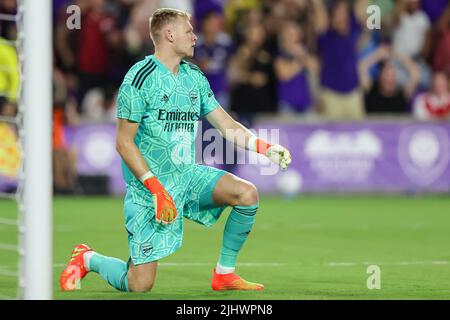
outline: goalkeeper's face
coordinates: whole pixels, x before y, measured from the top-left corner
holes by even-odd
[[[197,37],[194,32],[194,30],[191,24],[188,19],[183,17],[179,17],[176,24],[174,41],[175,49],[176,53],[183,58],[189,58],[193,57],[194,53],[194,47],[196,43]]]

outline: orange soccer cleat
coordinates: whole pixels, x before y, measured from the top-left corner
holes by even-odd
[[[260,291],[264,290],[264,285],[256,283],[249,282],[243,279],[234,273],[224,274],[220,274],[216,273],[216,268],[214,271],[211,285],[212,289],[216,291],[231,290],[251,290]]]
[[[83,244],[79,244],[73,249],[71,257],[68,264],[60,276],[60,286],[63,291],[69,291],[76,290],[81,288],[81,280],[87,275],[87,271],[84,265],[84,253],[88,252],[93,250],[87,246]]]

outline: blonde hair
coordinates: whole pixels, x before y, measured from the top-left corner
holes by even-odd
[[[179,17],[184,17],[190,20],[191,15],[186,12],[177,9],[169,8],[159,8],[153,13],[152,17],[150,17],[149,21],[150,35],[152,39],[155,44],[158,42],[161,37],[161,31],[165,25],[174,21]]]

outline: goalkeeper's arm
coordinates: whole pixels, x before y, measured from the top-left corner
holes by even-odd
[[[244,149],[260,153],[265,155],[272,161],[278,164],[282,169],[286,169],[291,162],[291,156],[288,150],[284,147],[278,144],[272,145],[254,135],[253,133],[241,124],[233,119],[220,105],[206,116],[207,120],[218,130],[225,139]]]
[[[157,222],[169,223],[174,221],[177,215],[177,211],[173,200],[163,186],[153,174],[150,170],[144,158],[134,142],[135,136],[139,127],[139,123],[134,122],[124,119],[118,119],[116,145],[116,149],[125,163],[135,176],[139,179],[152,195],[155,208],[155,216]]]

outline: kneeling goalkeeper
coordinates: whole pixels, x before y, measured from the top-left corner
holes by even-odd
[[[73,290],[80,287],[80,280],[90,271],[96,272],[115,288],[122,291],[146,292],[154,285],[158,261],[176,251],[182,244],[183,216],[206,226],[214,224],[228,205],[233,208],[226,222],[220,255],[213,273],[211,286],[213,290],[264,290],[264,285],[246,281],[235,273],[236,259],[252,228],[258,207],[258,194],[254,185],[222,170],[195,164],[195,135],[199,119],[204,117],[227,139],[238,138],[235,142],[239,147],[263,154],[286,170],[291,161],[289,151],[279,145],[271,145],[259,139],[225,112],[216,100],[205,77],[199,68],[182,59],[193,56],[194,46],[197,39],[186,13],[173,9],[158,9],[150,20],[150,33],[156,52],[133,66],[126,75],[119,91],[118,106],[117,150],[122,158],[123,175],[127,185],[124,203],[124,211],[130,256],[128,263],[118,259],[101,255],[82,243],[74,248],[70,262],[60,276],[61,290]],[[228,132],[233,131],[233,138]]]

